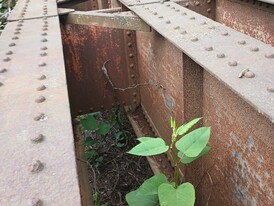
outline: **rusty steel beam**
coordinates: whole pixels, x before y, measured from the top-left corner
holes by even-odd
[[[112,28],[119,29],[136,30],[141,31],[150,32],[150,26],[149,26],[142,20],[131,12],[117,12],[113,13],[113,11],[117,11],[117,9],[107,9],[107,11],[101,10],[95,12],[93,11],[84,12],[80,11],[76,11],[68,14],[66,21],[67,24],[72,24],[85,25],[96,26]]]
[[[7,24],[0,37],[1,48],[0,53],[0,110],[1,114],[0,123],[0,197],[0,206],[23,205],[70,205],[81,206],[81,201],[74,149],[74,141],[71,122],[70,107],[68,99],[67,86],[58,16],[50,17],[29,9],[24,17],[33,19],[16,20],[16,18],[12,18],[14,21]],[[18,13],[24,12],[24,7],[18,8],[27,2],[27,8],[36,8],[40,2],[42,8],[48,8],[49,14],[57,14],[56,1],[19,1],[12,17],[16,17]]]

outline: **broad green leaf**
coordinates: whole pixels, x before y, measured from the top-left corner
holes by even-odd
[[[159,196],[160,206],[194,206],[195,200],[195,190],[192,184],[190,183],[185,183],[181,185],[175,189],[171,184],[163,183],[164,184],[160,185],[158,193]]]
[[[146,195],[151,195],[158,194],[158,187],[163,183],[168,183],[168,181],[165,175],[160,173],[159,173],[148,179],[144,181],[144,183],[140,186],[139,190],[141,194]]]
[[[212,147],[206,146],[201,152],[198,156],[194,157],[192,157],[184,156],[182,160],[180,161],[185,164],[186,164],[190,163],[199,158],[208,152],[211,148]],[[181,158],[183,154],[183,152],[179,151],[178,153],[178,157]]]
[[[110,124],[106,123],[101,123],[100,125],[99,123],[98,130],[96,132],[100,135],[106,135],[110,130]]]
[[[201,127],[187,134],[180,139],[175,143],[176,148],[180,151],[184,153],[186,156],[190,157],[194,157],[198,156],[208,143],[210,135],[210,127]]]
[[[156,206],[158,203],[158,195],[144,195],[140,193],[139,189],[136,190],[131,192],[126,195],[126,200],[129,206]]]
[[[90,115],[86,115],[86,116],[80,119],[80,122],[83,128],[86,130],[90,131],[94,131],[96,128],[97,127],[95,118],[93,117],[95,116]]]
[[[193,120],[179,127],[176,131],[176,135],[182,135],[188,132],[189,130],[190,129],[198,122],[202,119],[201,117],[199,118],[193,119]]]
[[[151,139],[155,139],[155,137],[141,137],[136,139],[141,142],[145,142],[151,140]]]
[[[97,141],[93,139],[89,138],[85,140],[84,145],[88,147],[91,146],[92,146],[97,143]]]
[[[144,138],[139,138],[137,139],[141,142],[133,148],[127,153],[140,156],[148,156],[155,155],[163,153],[167,151],[169,147],[162,138],[154,138],[142,137]]]
[[[98,154],[97,153],[95,150],[92,150],[85,152],[85,155],[86,159],[90,159],[94,157],[94,156]]]

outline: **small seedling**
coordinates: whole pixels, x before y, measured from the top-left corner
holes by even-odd
[[[160,206],[193,206],[195,202],[195,190],[193,185],[187,182],[183,183],[179,183],[179,164],[188,164],[199,158],[205,154],[211,149],[207,144],[210,137],[210,127],[202,127],[189,132],[192,127],[201,120],[201,118],[197,118],[177,128],[175,120],[171,116],[171,124],[172,132],[170,145],[167,145],[162,138],[146,137],[138,138],[139,143],[127,153],[140,156],[150,156],[164,153],[168,151],[172,154],[172,158],[174,169],[173,181],[169,182],[167,178],[164,174],[157,174],[146,180],[144,182],[137,190],[131,192],[126,195],[126,200],[129,206],[156,206],[160,204]],[[177,149],[176,151],[174,145]]]

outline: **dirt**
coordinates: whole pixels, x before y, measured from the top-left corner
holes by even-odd
[[[115,127],[111,127],[110,132],[106,135],[99,135],[94,132],[82,132],[83,138],[90,137],[98,142],[93,147],[98,154],[96,157],[89,161],[89,178],[91,187],[93,190],[94,206],[101,206],[105,204],[109,206],[122,206],[127,205],[125,198],[126,194],[138,188],[145,180],[153,175],[153,173],[146,158],[132,155],[125,153],[137,144],[136,136],[125,114],[123,114],[121,127],[118,131]],[[96,116],[97,122],[108,122],[112,112],[110,111],[106,111]],[[119,131],[121,131],[127,135],[126,141],[124,140],[120,142],[126,144],[123,146],[117,146],[116,141],[116,136]]]

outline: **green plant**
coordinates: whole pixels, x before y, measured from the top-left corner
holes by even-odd
[[[172,132],[170,145],[167,145],[165,141],[161,138],[145,137],[138,138],[139,143],[127,153],[140,156],[148,156],[160,154],[169,151],[172,157],[174,168],[173,182],[169,182],[167,178],[164,174],[157,174],[146,180],[144,182],[137,190],[131,192],[126,195],[126,200],[129,206],[157,206],[160,202],[160,206],[193,206],[195,202],[195,190],[193,185],[187,182],[181,184],[179,181],[179,163],[188,164],[204,155],[211,149],[207,144],[210,137],[210,127],[202,127],[189,132],[192,127],[201,120],[201,118],[197,118],[177,128],[175,120],[171,116],[171,124]]]

